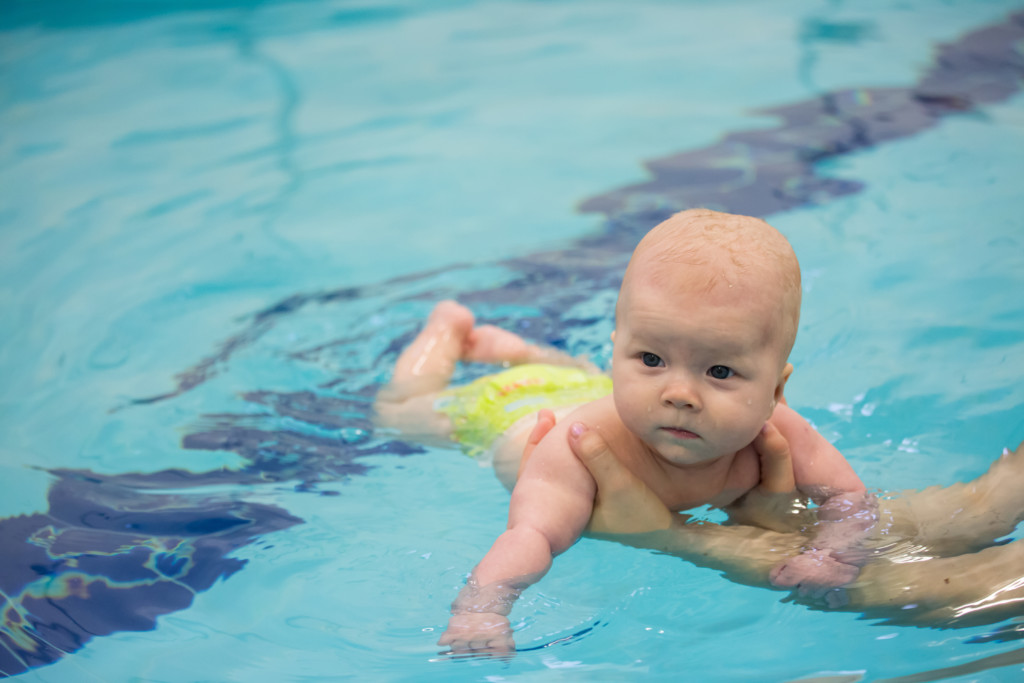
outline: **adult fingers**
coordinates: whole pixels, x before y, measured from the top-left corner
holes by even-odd
[[[796,487],[790,450],[788,442],[778,429],[769,422],[765,426],[755,440],[753,445],[760,459],[761,473],[761,479],[759,487],[763,492],[772,493],[788,493],[794,491]]]
[[[672,523],[672,514],[653,491],[624,467],[598,432],[589,429],[581,423],[575,423],[570,428],[568,436],[570,447],[576,456],[592,475],[597,486],[594,506],[588,528],[592,533],[621,534],[639,533],[669,528]]]
[[[576,456],[588,469],[598,485],[599,490],[607,490],[620,487],[628,481],[633,476],[621,463],[611,451],[602,436],[582,423],[574,423],[570,428],[568,436],[570,447]]]

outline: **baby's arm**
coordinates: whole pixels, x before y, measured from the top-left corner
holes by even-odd
[[[830,589],[841,586],[855,579],[859,571],[862,541],[877,520],[876,503],[844,457],[808,423],[788,406],[778,405],[771,420],[790,444],[796,487],[818,504],[817,514],[818,522],[806,552],[778,564],[770,573],[774,585],[799,587],[801,594],[823,594]]]
[[[438,644],[450,646],[454,652],[508,652],[514,648],[507,615],[523,589],[540,579],[550,568],[553,557],[567,549],[579,538],[590,517],[596,487],[590,474],[569,449],[566,431],[570,422],[566,421],[556,427],[537,445],[513,490],[507,527],[474,570],[469,580],[452,605],[452,617]]]

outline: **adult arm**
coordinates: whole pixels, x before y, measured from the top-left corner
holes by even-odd
[[[808,537],[797,533],[779,533],[747,526],[722,526],[711,523],[688,523],[685,515],[672,514],[659,499],[620,463],[600,435],[581,425],[569,433],[570,448],[593,476],[599,491],[590,532],[625,544],[674,554],[699,566],[719,570],[730,580],[763,587],[769,586],[768,575],[781,557],[799,555]],[[858,580],[844,589],[848,602],[829,606],[861,611],[870,618],[888,619],[890,623],[953,626],[995,622],[1020,614],[1020,605],[1024,603],[1024,581],[1021,576],[1024,565],[1024,540],[962,555],[907,563],[876,562],[865,565]],[[764,464],[766,458],[785,459],[785,441],[769,431],[753,442]],[[770,468],[763,467],[762,489],[785,489],[785,477],[775,478]],[[945,489],[903,493],[912,500],[942,494]],[[1024,444],[1017,450],[1024,455]]]

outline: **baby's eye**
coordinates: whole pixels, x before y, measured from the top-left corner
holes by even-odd
[[[708,375],[715,379],[722,380],[727,379],[732,376],[733,376],[734,372],[731,368],[721,365],[715,365],[708,369]]]
[[[648,352],[643,352],[640,357],[644,365],[648,367],[658,367],[663,365],[663,361],[658,355]]]

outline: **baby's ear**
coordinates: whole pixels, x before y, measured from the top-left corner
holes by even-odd
[[[792,364],[787,362],[782,371],[775,392],[775,396],[774,396],[776,403],[785,403],[784,394],[784,388],[794,369]]]

